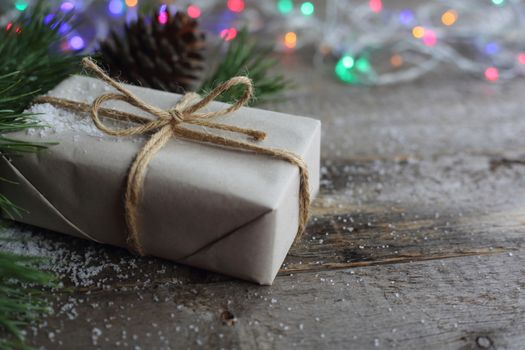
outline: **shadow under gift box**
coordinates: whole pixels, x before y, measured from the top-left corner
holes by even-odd
[[[272,283],[297,233],[299,204],[299,171],[295,165],[263,155],[174,138],[153,158],[148,168],[139,209],[140,235],[146,252],[151,255],[263,284]],[[41,152],[1,159],[0,176],[18,184],[14,185],[0,180],[0,192],[28,212],[15,220],[63,233],[107,244],[126,247],[127,230],[125,225],[123,200],[127,174],[133,160],[144,144],[147,136],[136,138],[97,137],[85,131],[62,127],[59,132],[21,132],[10,134],[13,138],[38,142],[60,142]],[[231,114],[214,120],[218,122],[265,131],[268,137],[257,145],[288,150],[302,157],[309,167],[311,199],[319,192],[320,124],[318,120],[250,108],[243,108]],[[56,87],[49,95],[89,103],[96,97],[111,90],[100,81],[92,78],[73,76]],[[148,103],[167,109],[174,106],[180,95],[133,86],[124,86]],[[104,106],[144,116],[149,115],[121,102],[111,102]],[[211,110],[224,109],[225,103],[213,102],[204,109]],[[246,136],[212,130],[207,131],[245,140]],[[50,111],[59,111],[49,106]]]

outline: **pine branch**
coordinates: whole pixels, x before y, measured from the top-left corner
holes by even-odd
[[[232,40],[223,59],[214,72],[203,84],[200,89],[201,94],[213,89],[218,83],[223,82],[235,76],[244,75],[252,79],[255,89],[255,99],[251,103],[260,103],[277,96],[285,90],[291,87],[293,84],[281,74],[272,74],[271,70],[276,67],[278,62],[270,57],[271,52],[271,48],[258,48],[255,43],[251,38],[247,29],[241,29],[236,38]],[[225,102],[231,102],[239,98],[242,94],[242,86],[231,90],[221,95],[218,99]]]
[[[3,134],[37,126],[37,119],[23,112],[36,95],[45,93],[71,74],[78,71],[80,59],[77,55],[60,53],[55,49],[60,42],[59,27],[68,19],[57,16],[48,23],[44,22],[45,8],[41,0],[32,12],[24,12],[16,22],[8,30],[0,29],[0,153],[10,153],[36,151],[46,146],[41,144],[30,144],[13,140],[3,136]]]
[[[34,152],[47,147],[51,143],[31,143],[12,139],[4,134],[39,126],[37,117],[23,112],[36,95],[45,93],[71,74],[78,71],[80,66],[80,57],[76,55],[59,53],[56,49],[61,39],[58,31],[60,27],[68,18],[56,16],[46,24],[44,18],[46,11],[44,1],[39,1],[32,12],[26,11],[6,30],[0,30],[0,154],[12,154]],[[6,206],[0,207],[7,210]]]
[[[38,116],[23,113],[36,95],[45,93],[71,74],[80,71],[80,56],[60,53],[56,49],[61,40],[58,29],[66,19],[57,16],[46,25],[44,21],[46,10],[41,0],[31,12],[25,11],[9,30],[0,29],[0,154],[17,154],[37,151],[47,147],[51,143],[31,143],[14,139],[5,134],[39,126]],[[49,309],[41,293],[37,289],[52,285],[55,276],[38,270],[38,259],[16,255],[0,251],[0,331],[12,335],[7,338],[0,338],[0,349],[27,348],[20,328],[39,317]],[[23,210],[0,193],[0,210],[10,216],[20,215]],[[0,250],[2,242],[0,238]]]
[[[0,252],[0,328],[3,328],[12,335],[11,339],[0,339],[0,348],[27,348],[24,344],[24,336],[19,327],[35,320],[43,313],[47,313],[49,308],[41,292],[35,287],[54,287],[55,277],[51,274],[38,270],[37,266],[40,260],[36,258],[16,255],[4,252]]]

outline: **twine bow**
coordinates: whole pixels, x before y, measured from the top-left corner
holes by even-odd
[[[94,124],[103,132],[109,135],[120,137],[148,134],[152,135],[137,155],[128,173],[125,197],[125,216],[128,233],[128,245],[131,250],[142,256],[147,255],[139,235],[138,211],[144,180],[149,163],[171,138],[178,137],[219,146],[228,147],[274,157],[298,166],[300,178],[299,199],[299,224],[297,238],[301,235],[307,223],[310,199],[307,166],[302,158],[289,151],[259,146],[255,144],[191,129],[183,125],[188,124],[243,134],[251,137],[257,141],[264,139],[267,135],[261,131],[212,122],[211,119],[231,113],[237,110],[249,101],[253,94],[253,86],[251,80],[246,77],[239,76],[222,83],[201,99],[199,95],[191,92],[184,95],[172,109],[163,110],[145,102],[110,77],[89,58],[83,58],[83,66],[93,72],[97,77],[116,89],[120,93],[107,93],[96,98],[91,105],[65,99],[48,96],[37,97],[35,103],[49,103],[59,107],[90,113]],[[237,85],[244,85],[244,92],[242,97],[229,107],[213,112],[198,112],[221,94]],[[158,118],[153,120],[117,110],[102,107],[103,102],[117,100],[125,102]],[[114,119],[129,121],[140,125],[121,129],[113,129],[106,126],[100,119],[100,115]]]

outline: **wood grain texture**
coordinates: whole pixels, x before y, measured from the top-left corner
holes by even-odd
[[[125,251],[43,231],[35,233],[52,246],[57,245],[69,252],[63,260],[89,265],[105,262],[89,284],[75,287],[74,274],[66,274],[64,281],[74,292],[56,294],[57,313],[28,332],[31,343],[49,348],[165,348],[286,349],[295,348],[365,349],[388,348],[417,349],[521,349],[525,347],[525,303],[523,294],[525,267],[525,121],[522,104],[525,81],[516,80],[504,85],[494,85],[444,70],[413,83],[389,87],[366,88],[340,85],[324,70],[312,70],[310,62],[289,55],[282,62],[299,86],[285,102],[265,106],[272,109],[319,118],[323,123],[322,160],[323,168],[321,193],[314,204],[312,217],[304,238],[293,247],[273,287],[261,287],[157,259],[132,257]]]
[[[124,289],[110,290],[89,294],[78,292],[71,296],[61,295],[58,301],[67,305],[67,299],[72,297],[79,301],[76,310],[81,316],[69,321],[64,315],[50,318],[44,330],[40,330],[36,339],[47,348],[56,348],[58,338],[62,348],[132,348],[138,345],[143,349],[162,348],[288,349],[292,348],[371,349],[379,348],[428,349],[450,348],[459,349],[520,349],[525,342],[525,299],[522,291],[525,286],[525,252],[520,252],[511,256],[506,253],[480,257],[465,257],[439,261],[360,267],[349,270],[325,271],[319,274],[307,273],[291,276],[280,276],[273,287],[261,287],[237,281],[224,281],[219,283],[167,284],[142,290]],[[50,330],[55,332],[53,343],[47,338]]]

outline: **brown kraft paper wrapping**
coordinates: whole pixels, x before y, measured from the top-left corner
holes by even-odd
[[[174,138],[151,160],[145,181],[139,212],[141,240],[148,254],[262,284],[272,283],[297,233],[299,202],[299,175],[297,166],[262,155]],[[28,211],[15,220],[55,231],[125,248],[127,235],[124,217],[123,196],[129,167],[146,138],[116,138],[108,136],[96,136],[81,129],[62,127],[50,131],[13,133],[10,137],[37,142],[56,142],[60,143],[36,154],[1,158],[0,176],[17,183],[17,186],[0,180],[0,191],[16,204]],[[319,185],[320,122],[316,120],[245,107],[227,116],[217,118],[218,122],[264,131],[268,137],[257,145],[288,150],[302,157],[308,166],[312,199],[317,194]],[[89,103],[96,97],[109,91],[103,82],[92,78],[73,76],[56,87],[49,95]],[[180,95],[133,86],[124,86],[149,103],[166,110],[174,106]],[[106,106],[140,115],[144,113],[119,101]],[[211,111],[225,107],[223,103],[213,102],[206,108]],[[49,110],[58,113],[58,109],[48,106]],[[226,134],[230,137],[246,138],[233,134]],[[89,114],[83,117],[91,122]]]

